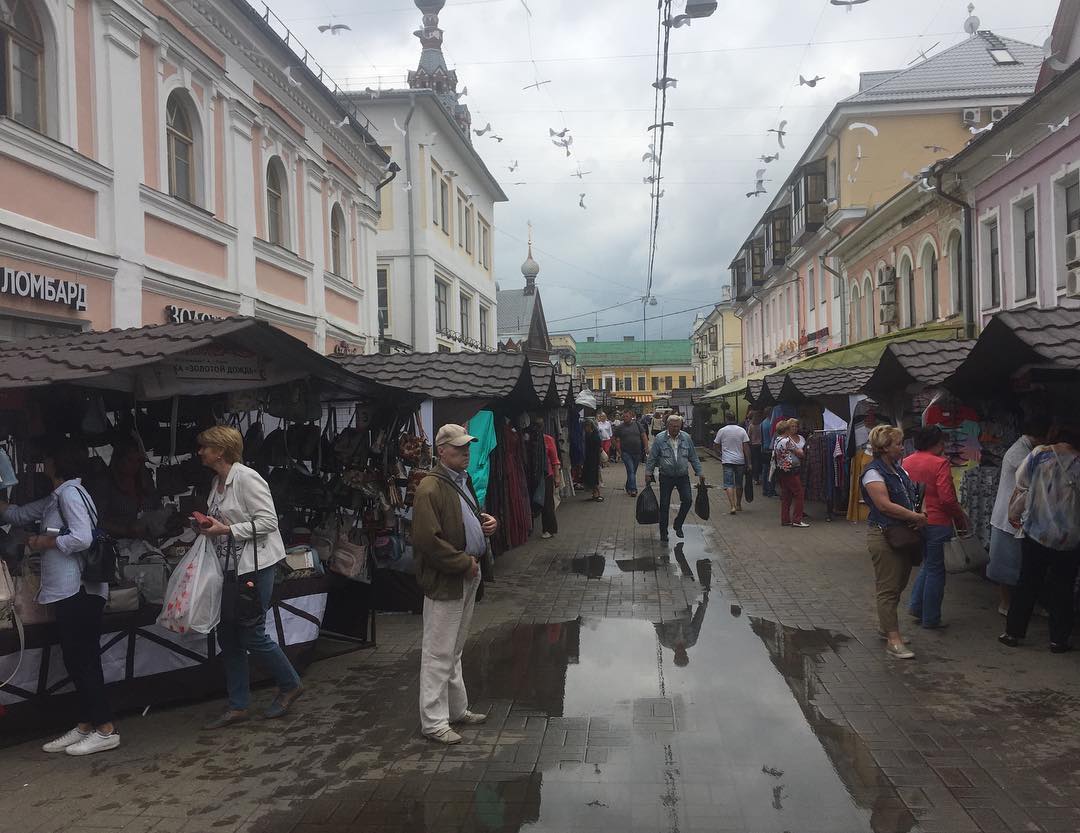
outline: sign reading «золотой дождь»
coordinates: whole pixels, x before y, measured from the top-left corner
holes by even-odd
[[[60,304],[77,311],[87,311],[86,284],[74,282],[4,266],[0,272],[0,295],[5,294]]]

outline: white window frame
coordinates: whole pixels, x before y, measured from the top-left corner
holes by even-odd
[[[343,206],[340,201],[334,201],[331,206],[329,235],[330,241],[330,262],[328,271],[337,276],[348,279],[350,273],[349,264],[349,225],[347,215]],[[335,251],[335,239],[334,222],[335,212],[340,212],[341,222],[341,228],[337,235],[337,246]]]
[[[949,283],[950,299],[949,312],[952,316],[962,313],[963,299],[963,287],[964,279],[963,270],[964,248],[963,233],[957,228],[951,228],[946,237],[945,251],[949,262]]]
[[[931,323],[941,316],[941,296],[940,287],[941,265],[941,257],[937,241],[932,235],[926,235],[920,243],[918,262],[918,268],[922,274],[922,295],[923,305],[922,324]],[[935,275],[937,286],[932,286],[931,274],[927,268],[928,263],[927,254],[928,249],[933,254]],[[932,299],[935,292],[937,296],[936,310],[932,310]]]
[[[1039,275],[1040,260],[1039,253],[1039,229],[1041,220],[1037,185],[1009,200],[1010,228],[1009,240],[1013,270],[1012,290],[1013,294],[1012,307],[1019,308],[1039,303],[1040,286]],[[1026,252],[1025,243],[1026,232],[1024,220],[1024,214],[1028,208],[1033,209],[1033,227],[1035,243],[1034,286],[1032,294],[1027,296],[1027,276],[1025,256]]]
[[[452,312],[450,294],[452,288],[450,282],[446,281],[439,277],[435,277],[435,289],[433,298],[435,315],[435,325],[436,333],[439,335],[450,330],[449,326],[449,322]],[[445,313],[441,322],[439,314],[440,310],[440,288],[444,290],[443,304],[442,307]]]
[[[391,304],[391,288],[392,284],[391,275],[391,264],[385,263],[383,264],[377,264],[376,273],[376,291],[375,296],[376,314],[376,325],[378,325],[381,308],[379,293],[379,277],[380,273],[385,274],[386,318],[386,322],[382,332],[387,335],[392,331]]]
[[[872,274],[868,271],[864,274],[863,285],[863,301],[864,307],[865,327],[867,338],[874,338],[876,335],[876,327],[874,303],[874,279]]]
[[[990,313],[1003,309],[1005,305],[1005,290],[1007,282],[1005,278],[1004,261],[1002,250],[1002,228],[1000,210],[996,207],[981,216],[979,220],[979,243],[978,247],[979,267],[979,307],[982,312]],[[998,298],[996,303],[993,302],[990,233],[992,227],[996,227],[998,240],[997,263]]]
[[[1066,165],[1051,178],[1052,196],[1050,207],[1053,231],[1053,243],[1050,252],[1055,280],[1055,293],[1061,296],[1064,292],[1068,269],[1065,257],[1065,238],[1067,234],[1067,218],[1066,189],[1070,186],[1080,182],[1080,160]]]
[[[291,204],[292,196],[292,189],[289,177],[289,172],[284,160],[279,154],[275,153],[268,157],[264,170],[264,197],[265,202],[266,242],[291,251],[292,230],[291,226],[292,218]],[[280,226],[278,230],[279,239],[273,241],[271,231],[269,173],[276,159],[279,167],[282,181],[280,185]]]

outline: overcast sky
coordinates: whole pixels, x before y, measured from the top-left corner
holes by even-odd
[[[473,142],[511,199],[496,207],[495,266],[501,289],[521,286],[527,222],[532,220],[542,296],[551,332],[572,331],[581,340],[595,332],[602,340],[642,335],[641,302],[571,319],[643,296],[646,284],[650,214],[649,166],[640,160],[652,140],[656,39],[656,3],[649,0],[450,0],[439,18],[449,67],[456,68],[477,128],[490,121],[503,143],[476,137]],[[859,71],[903,68],[923,50],[939,51],[965,38],[966,0],[871,0],[849,12],[824,0],[722,0],[716,14],[672,31],[669,75],[679,82],[668,94],[668,120],[676,122],[665,138],[664,180],[653,292],[659,304],[649,307],[648,338],[660,336],[662,321],[664,338],[687,336],[694,313],[670,314],[718,301],[731,259],[769,198],[747,199],[760,154],[776,150],[775,138],[765,132],[782,118],[789,120],[786,152],[768,168],[774,186],[783,180],[835,102],[857,90]],[[401,87],[419,57],[420,13],[410,0],[272,0],[271,6],[342,87]],[[979,0],[975,12],[985,30],[1040,45],[1048,35],[1058,0]],[[572,129],[572,157],[550,142],[549,129]],[[353,31],[320,36],[316,27],[325,22],[347,23]],[[797,86],[798,74],[826,76],[815,89]],[[535,91],[521,88],[537,81],[551,81]],[[579,167],[590,173],[581,180],[570,175]]]

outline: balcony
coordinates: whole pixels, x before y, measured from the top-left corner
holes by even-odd
[[[765,224],[765,234],[764,271],[766,276],[770,276],[775,270],[784,265],[791,250],[791,238],[792,224],[790,206],[783,206],[767,216]]]
[[[829,208],[827,196],[827,178],[823,160],[806,167],[796,181],[792,189],[793,205],[794,210],[791,217],[791,239],[794,245],[801,245],[822,227],[828,214]]]
[[[744,301],[750,298],[753,288],[747,278],[745,263],[741,252],[739,257],[731,266],[731,275],[736,301]]]

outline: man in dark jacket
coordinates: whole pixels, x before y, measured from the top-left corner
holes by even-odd
[[[496,518],[481,512],[467,470],[471,443],[476,442],[460,425],[447,424],[439,429],[434,446],[440,463],[417,487],[413,509],[412,532],[418,581],[425,595],[420,687],[421,730],[428,739],[445,744],[461,743],[462,737],[451,728],[451,724],[475,725],[485,722],[486,715],[470,712],[462,672],[461,659],[481,578],[480,560],[486,551],[486,541],[497,529]]]

